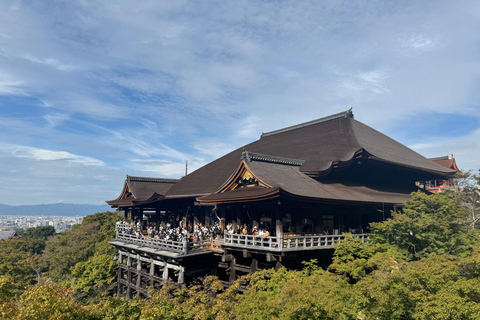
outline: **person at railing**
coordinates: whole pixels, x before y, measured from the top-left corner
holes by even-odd
[[[247,225],[245,223],[244,225],[241,232],[243,235],[247,235],[248,233],[247,229],[248,229]]]
[[[226,227],[226,231],[228,234],[232,234],[234,233],[233,228],[233,227],[232,223],[228,223]]]
[[[207,239],[212,239],[220,235],[221,231],[220,226],[218,222],[212,226],[204,225],[200,223],[190,224],[191,228],[191,232],[188,231],[188,228],[178,227],[174,228],[170,223],[161,222],[158,228],[152,225],[148,226],[145,225],[146,236],[144,237],[138,223],[134,222],[130,224],[125,221],[123,223],[119,223],[116,225],[118,234],[122,234],[129,235],[133,238],[152,241],[168,241],[181,242],[185,239],[191,242],[202,242]]]

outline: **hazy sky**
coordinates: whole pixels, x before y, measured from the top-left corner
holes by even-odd
[[[120,0],[42,1],[2,0],[0,4],[0,203],[13,205],[66,202],[99,204],[119,196],[126,175],[179,178],[184,174],[187,159],[191,171],[234,149],[259,138],[261,133],[311,120],[352,108],[356,119],[388,135],[427,157],[441,156],[453,153],[461,169],[480,169],[480,1],[223,1],[124,1]]]

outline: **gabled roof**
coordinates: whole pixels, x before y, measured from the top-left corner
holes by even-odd
[[[9,238],[16,236],[16,232],[14,231],[0,231],[0,239],[7,240]]]
[[[167,197],[178,197],[207,195],[216,191],[230,176],[237,168],[239,159],[242,155],[242,150],[245,149],[252,153],[264,154],[279,157],[305,160],[298,171],[314,176],[327,175],[337,164],[347,164],[352,163],[356,155],[362,154],[372,160],[421,173],[435,177],[453,175],[455,171],[441,166],[417,153],[385,135],[354,119],[351,110],[298,125],[262,134],[260,139],[236,150],[212,162],[184,177],[168,191]]]
[[[459,171],[458,167],[457,167],[455,159],[452,154],[449,155],[440,157],[430,158],[429,159],[442,166],[456,171]]]
[[[122,192],[118,198],[110,201],[106,201],[106,203],[112,206],[117,207],[131,206],[135,204],[140,204],[143,202],[148,202],[156,200],[159,200],[164,197],[170,188],[180,180],[172,179],[153,178],[129,176],[127,175]]]
[[[336,202],[379,203],[400,204],[410,198],[410,192],[394,190],[378,190],[367,186],[349,185],[338,183],[322,183],[301,172],[298,164],[302,160],[287,159],[258,154],[249,158],[249,152],[243,152],[243,157],[238,168],[222,187],[213,194],[197,198],[200,203],[224,203],[256,201],[269,199],[280,196],[313,201]],[[239,175],[237,174],[243,170],[248,170],[250,175],[262,182],[263,186],[243,187],[232,190],[228,187],[234,184]]]

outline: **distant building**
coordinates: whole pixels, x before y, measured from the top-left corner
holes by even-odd
[[[455,179],[451,178],[447,179],[440,179],[430,180],[425,182],[425,189],[432,193],[442,193],[446,191],[451,191],[455,192],[459,191],[458,186],[455,182]],[[454,159],[453,154],[448,154],[450,155],[439,157],[433,158],[429,158],[429,159],[442,166],[458,172],[459,170],[456,164],[455,157]]]
[[[10,239],[8,238],[12,238],[16,236],[16,232],[14,231],[0,231],[0,239],[5,240]]]

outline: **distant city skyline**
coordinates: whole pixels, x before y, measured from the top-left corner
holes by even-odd
[[[23,1],[13,0],[0,2],[0,203],[10,205],[68,203],[100,205],[119,196],[126,175],[171,178],[184,176],[186,160],[190,172],[227,153],[260,137],[261,133],[301,123],[353,108],[355,118],[427,157],[435,157],[453,154],[461,170],[480,169],[480,35],[474,30],[480,30],[480,1],[344,1],[326,2],[301,0],[292,2],[262,1],[221,2],[165,1],[66,2],[54,0]]]

